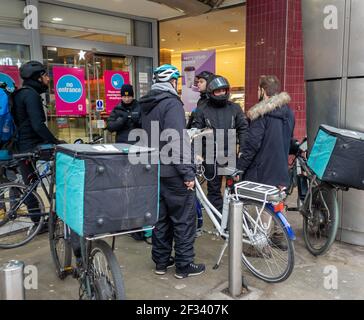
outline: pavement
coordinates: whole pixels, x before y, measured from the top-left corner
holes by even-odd
[[[277,284],[268,284],[254,277],[247,269],[243,268],[243,274],[250,290],[240,297],[247,300],[300,300],[305,299],[314,300],[335,299],[339,300],[354,299],[364,299],[364,247],[356,246],[335,242],[329,252],[325,256],[314,257],[306,250],[302,236],[302,217],[297,212],[288,212],[288,219],[295,231],[297,236],[295,243],[295,267],[291,276],[284,282]],[[224,256],[220,267],[217,271],[212,269],[217,260],[223,241],[212,234],[204,233],[201,237],[197,238],[195,243],[196,261],[206,263],[206,272],[200,276],[179,280],[174,278],[174,268],[169,269],[166,275],[160,276],[154,274],[154,264],[151,259],[151,246],[144,242],[136,241],[129,236],[122,236],[117,238],[115,252],[124,277],[127,299],[136,300],[179,300],[232,299],[222,292],[228,285],[228,249]],[[77,300],[79,287],[77,280],[69,277],[64,280],[59,280],[56,275],[53,266],[50,253],[47,233],[38,236],[25,246],[15,249],[0,251],[0,265],[12,259],[21,260],[27,265],[37,266],[38,276],[37,282],[33,277],[33,284],[37,284],[37,289],[26,290],[26,300]],[[211,224],[206,217],[204,228],[212,230]]]

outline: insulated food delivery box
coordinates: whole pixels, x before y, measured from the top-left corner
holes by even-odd
[[[56,151],[56,213],[74,232],[81,236],[93,236],[131,230],[154,225],[158,219],[159,203],[159,163],[153,165],[150,159],[158,159],[158,152],[153,149],[133,146],[125,144],[103,145],[73,144],[75,145],[58,145]]]
[[[308,165],[321,180],[330,183],[345,187],[354,188],[364,190],[364,133],[336,128],[325,125],[321,125],[315,139],[314,144],[309,156]]]

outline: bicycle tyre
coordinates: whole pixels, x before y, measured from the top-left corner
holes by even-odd
[[[56,269],[56,273],[58,277],[62,280],[67,276],[68,272],[72,270],[72,247],[69,239],[64,239],[64,224],[62,220],[58,217],[56,213],[52,210],[50,213],[48,222],[49,234],[49,241],[51,254],[54,265]],[[63,244],[64,251],[60,250],[58,244],[60,240]]]
[[[263,212],[273,219],[275,224],[280,231],[286,241],[287,248],[284,252],[288,253],[287,254],[287,260],[283,269],[279,274],[275,275],[269,275],[261,270],[254,266],[254,259],[258,262],[260,261],[257,259],[262,259],[263,254],[259,257],[249,257],[244,251],[244,241],[243,244],[242,261],[245,266],[253,275],[262,280],[268,283],[277,283],[285,281],[291,274],[294,268],[294,249],[293,240],[290,239],[287,231],[282,222],[272,210],[267,207],[265,207]],[[245,200],[244,203],[244,207],[247,211],[248,206],[251,206],[253,208],[262,208],[262,203],[257,201],[251,200]],[[255,249],[258,253],[263,251],[260,249],[256,249],[256,247],[252,245],[248,245]],[[273,242],[268,237],[267,240],[269,246],[269,240],[273,245]],[[278,252],[277,247],[273,249]],[[270,253],[271,255],[273,251],[271,249]],[[244,229],[243,232],[243,238],[244,236]]]
[[[318,208],[316,207],[323,203],[321,197],[317,197],[319,191],[321,191],[328,196],[324,200],[329,210],[329,214],[332,222],[326,236],[326,241],[324,241],[323,245],[317,248],[316,249],[310,240],[310,222],[308,217],[304,215],[303,218],[303,234],[305,245],[308,250],[312,255],[317,256],[325,254],[330,248],[335,240],[339,224],[339,211],[338,202],[336,194],[336,189],[331,186],[327,184],[322,184],[312,189],[312,208]],[[325,223],[327,226],[327,218],[325,215]],[[321,213],[321,210],[315,212],[317,213]]]
[[[27,229],[25,228],[15,230],[9,233],[9,238],[3,235],[4,230],[6,232],[5,228],[9,229],[9,225],[18,219],[12,219],[7,215],[3,224],[0,225],[0,249],[11,249],[23,246],[29,242],[38,234],[44,223],[44,219],[45,209],[44,203],[40,195],[34,190],[29,194],[36,200],[39,205],[38,210],[39,208],[40,213],[40,217],[38,222],[38,225],[34,228],[29,227],[27,234],[23,240],[17,241],[15,239],[12,241],[14,235],[19,234],[21,231]],[[0,185],[0,195],[3,195],[7,189],[16,191],[22,194],[25,192],[28,186],[18,183],[10,183],[12,182]],[[18,215],[17,218],[29,216],[29,213],[25,215],[23,210],[23,213]],[[22,199],[21,204],[26,206],[24,199]],[[23,225],[27,222],[20,222],[18,221],[19,225]],[[10,199],[10,195],[8,200],[14,201]],[[11,203],[7,204],[11,206]],[[3,202],[5,205],[5,200]]]
[[[89,274],[94,274],[94,278],[92,282],[94,287],[92,290],[95,294],[95,300],[125,300],[125,293],[123,277],[121,271],[120,266],[114,253],[109,245],[105,241],[101,240],[97,240],[92,242],[92,247],[90,252],[89,263],[89,267],[94,264],[95,255],[99,252],[105,257],[107,264],[109,270],[114,284],[114,295],[111,297],[104,293],[110,288],[106,288],[104,283],[105,279],[95,279],[95,269]]]

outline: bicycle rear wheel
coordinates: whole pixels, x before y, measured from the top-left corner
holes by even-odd
[[[110,246],[105,241],[97,240],[92,243],[89,259],[89,272],[91,279],[92,292],[94,296],[93,298],[97,300],[125,300],[125,294],[123,278],[120,268],[120,266]]]
[[[292,240],[289,237],[287,231],[282,222],[272,210],[267,207],[261,212],[262,207],[262,203],[250,200],[244,201],[243,222],[243,226],[248,230],[243,230],[243,245],[242,260],[245,266],[257,277],[269,283],[277,283],[286,280],[292,272],[294,267],[294,248]]]
[[[27,195],[27,187],[28,186],[16,183],[8,183],[0,185],[0,206],[1,210],[0,215],[0,248],[5,249],[9,249],[19,247],[31,241],[37,234],[43,226],[45,214],[45,207],[41,197],[36,191],[33,191]]]
[[[49,228],[49,237],[50,249],[52,257],[56,270],[56,274],[60,279],[64,279],[72,270],[72,249],[69,236],[66,240],[65,237],[65,226],[62,220],[58,216],[53,210],[50,212],[48,224]]]
[[[338,203],[336,195],[336,189],[326,184],[322,184],[312,190],[312,215],[308,214],[303,216],[303,231],[304,239],[307,249],[315,256],[322,255],[327,252],[335,240],[339,223],[339,212]]]

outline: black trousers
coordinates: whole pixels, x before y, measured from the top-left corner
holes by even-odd
[[[32,165],[29,161],[25,160],[20,163],[19,166],[20,173],[21,173],[24,184],[29,185],[31,184],[33,175],[34,173],[34,169]],[[27,206],[29,213],[40,213],[40,206],[37,199],[33,196],[29,195],[25,200],[24,202]],[[40,218],[39,216],[33,216],[35,217],[31,217],[31,220],[36,223],[39,222]]]
[[[152,259],[156,264],[167,265],[172,252],[173,240],[174,242],[176,268],[182,268],[194,261],[194,244],[196,229],[196,196],[195,191],[187,190],[182,177],[173,177],[169,178],[161,178],[160,203],[159,219],[153,231],[152,242]]]
[[[222,212],[223,206],[223,199],[221,190],[222,184],[222,180],[223,176],[218,176],[216,171],[216,174],[215,171],[214,165],[207,165],[206,163],[205,168],[205,175],[208,180],[212,179],[211,181],[207,181],[207,190],[208,192],[207,197],[208,199],[214,206],[218,211]]]

